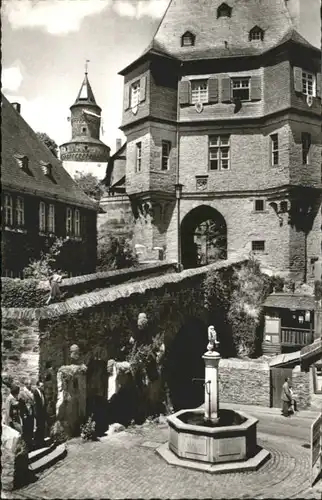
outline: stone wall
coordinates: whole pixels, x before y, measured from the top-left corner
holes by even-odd
[[[2,466],[1,475],[2,491],[11,491],[16,488],[25,484],[28,479],[28,457],[27,450],[19,432],[6,425],[2,425],[1,446],[1,462]]]
[[[270,407],[270,375],[268,363],[257,361],[247,361],[236,359],[221,359],[219,366],[219,380],[220,402],[235,403],[263,406]]]
[[[293,388],[296,398],[297,404],[299,409],[305,409],[309,407],[311,403],[310,380],[310,371],[301,371],[299,364],[293,369],[292,376],[292,384]]]
[[[28,377],[36,381],[38,377],[39,345],[39,324],[33,311],[26,310],[14,310],[14,314],[7,313],[3,309],[2,316],[2,371],[3,375],[10,375],[15,382],[21,382],[24,377]],[[2,384],[2,401],[4,402],[9,393],[9,388],[4,384]]]

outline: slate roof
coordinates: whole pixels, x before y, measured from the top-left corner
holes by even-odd
[[[313,343],[301,349],[301,359],[307,359],[314,356],[319,355],[320,355],[320,359],[322,359],[322,339],[316,339]]]
[[[313,296],[306,296],[298,294],[277,293],[273,293],[269,295],[264,303],[264,307],[280,308],[284,308],[298,310],[315,310],[315,301]]]
[[[97,210],[97,204],[92,201],[78,186],[63,167],[62,164],[38,138],[36,134],[17,111],[13,107],[6,98],[2,95],[2,106],[1,110],[2,120],[2,144],[1,167],[1,180],[3,189],[12,189],[20,192],[24,192],[44,198],[52,199],[79,206],[83,206],[89,209]],[[20,155],[27,156],[29,160],[28,171],[23,170],[19,165],[15,155]],[[52,176],[50,177],[44,174],[41,167],[41,162],[52,164]]]
[[[220,0],[171,0],[152,41],[145,51],[136,61],[120,72],[122,74],[129,70],[133,65],[148,54],[155,54],[175,58],[181,61],[223,58],[257,56],[287,42],[291,41],[319,52],[317,48],[312,45],[295,29],[284,0],[227,0],[227,4],[232,8],[232,17],[223,17],[217,18],[217,8],[224,2]],[[259,26],[264,32],[264,41],[249,41],[249,31],[255,26]],[[181,37],[186,31],[190,31],[195,37],[195,45],[181,47]]]
[[[75,103],[72,105],[74,106],[87,104],[85,105],[91,105],[96,107],[97,108],[101,109],[97,104],[95,100],[94,94],[88,79],[87,73],[85,73],[84,79],[78,94]]]

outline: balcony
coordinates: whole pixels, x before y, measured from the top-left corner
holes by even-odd
[[[314,339],[314,330],[285,327],[281,327],[281,346],[289,346],[293,347],[297,346],[300,348],[313,343]]]

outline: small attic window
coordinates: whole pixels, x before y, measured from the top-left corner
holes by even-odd
[[[51,177],[52,175],[52,165],[50,163],[46,162],[41,162],[41,168],[45,176]]]
[[[256,26],[252,28],[249,33],[249,40],[252,41],[263,41],[264,37],[264,32],[260,27]]]
[[[232,9],[228,4],[224,3],[223,3],[218,7],[217,12],[217,18],[222,17],[231,17]]]
[[[27,156],[26,155],[16,154],[15,157],[18,163],[19,167],[23,170],[28,170],[29,162],[29,160]]]
[[[194,46],[195,44],[195,35],[194,35],[190,32],[188,31],[184,33],[181,38],[181,46]]]

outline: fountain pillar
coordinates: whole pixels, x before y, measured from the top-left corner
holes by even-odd
[[[219,387],[218,368],[219,362],[221,358],[219,353],[215,351],[207,351],[203,356],[205,363],[205,419],[210,421],[214,423],[218,423],[219,399]]]

